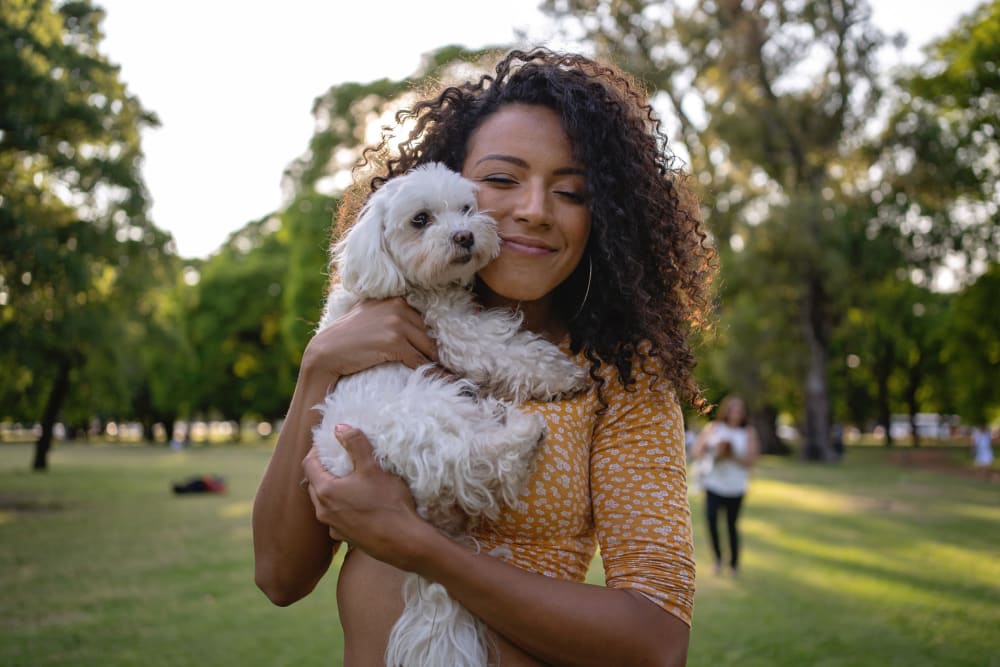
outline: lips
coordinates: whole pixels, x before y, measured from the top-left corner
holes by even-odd
[[[501,236],[501,244],[504,249],[521,254],[532,255],[546,255],[554,252],[557,250],[541,240],[530,237],[511,235],[513,236]]]

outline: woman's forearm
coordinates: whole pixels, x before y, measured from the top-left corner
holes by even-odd
[[[685,665],[690,629],[684,622],[663,610],[637,592],[590,585],[551,578],[521,570],[492,557],[474,553],[444,537],[422,539],[411,568],[422,576],[444,585],[451,595],[496,632],[526,652],[547,664],[562,665]]]
[[[273,454],[260,484],[253,506],[253,537],[256,583],[273,603],[284,606],[299,600],[310,592],[329,567],[335,548],[327,526],[317,521],[308,492],[300,485],[303,475],[301,463],[312,445],[312,428],[319,422],[320,414],[311,407],[321,402],[332,385],[330,376],[316,378],[302,367],[291,404]]]

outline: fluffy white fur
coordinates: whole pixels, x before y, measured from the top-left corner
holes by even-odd
[[[430,364],[414,371],[398,363],[384,364],[342,379],[319,407],[325,416],[313,434],[322,462],[332,473],[343,476],[353,471],[352,461],[333,435],[336,423],[350,423],[370,437],[379,465],[407,480],[420,514],[457,539],[476,521],[496,518],[503,507],[514,505],[526,482],[546,428],[541,418],[518,411],[513,404],[529,398],[551,400],[576,392],[586,385],[586,374],[554,345],[537,335],[520,330],[520,317],[507,311],[482,309],[475,304],[470,288],[476,272],[500,253],[494,220],[476,211],[476,185],[439,164],[428,164],[387,182],[371,196],[353,227],[335,248],[333,257],[341,282],[327,298],[320,329],[325,328],[361,299],[402,296],[421,313],[436,340],[441,364],[462,378],[457,381],[439,377]],[[393,666],[483,666],[488,659],[484,624],[450,598],[444,588],[409,573],[404,585],[405,610],[391,632],[385,664]]]

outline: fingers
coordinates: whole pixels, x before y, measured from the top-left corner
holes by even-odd
[[[355,471],[367,469],[375,465],[373,450],[369,440],[360,430],[346,424],[338,424],[335,428],[335,436],[351,457],[354,464]]]
[[[328,478],[335,477],[328,472],[319,459],[317,449],[311,448],[303,460],[302,465],[307,485],[311,492],[320,484]]]
[[[438,360],[436,341],[428,334],[425,325],[407,330],[407,340],[412,350],[417,354],[405,354],[401,362],[411,368],[416,368],[429,362],[437,362]]]
[[[335,436],[351,457],[354,465],[354,470],[367,469],[375,465],[374,455],[372,445],[362,431],[347,424],[338,424],[335,428]],[[324,487],[329,481],[339,478],[327,470],[320,460],[318,452],[314,446],[309,451],[302,461],[303,472],[305,476],[302,483],[313,494],[320,488]]]
[[[438,360],[436,342],[428,333],[426,325],[421,314],[414,309],[402,298],[398,297],[379,302],[371,307],[383,309],[388,312],[385,330],[398,336],[392,343],[392,347],[399,353],[398,361],[412,368]]]
[[[438,359],[435,340],[429,335],[421,314],[415,310],[401,297],[391,299],[362,301],[357,304],[333,327],[330,335],[339,341],[348,343],[347,348],[339,353],[349,372],[356,372],[382,362],[400,362],[412,369]]]

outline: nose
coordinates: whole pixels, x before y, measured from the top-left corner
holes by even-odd
[[[538,182],[529,182],[526,187],[522,189],[514,213],[515,218],[520,221],[532,224],[545,224],[548,218],[547,203],[547,193],[545,184]]]
[[[467,230],[463,230],[454,233],[451,238],[452,242],[464,249],[468,249],[472,247],[474,243],[474,236],[472,232]]]

